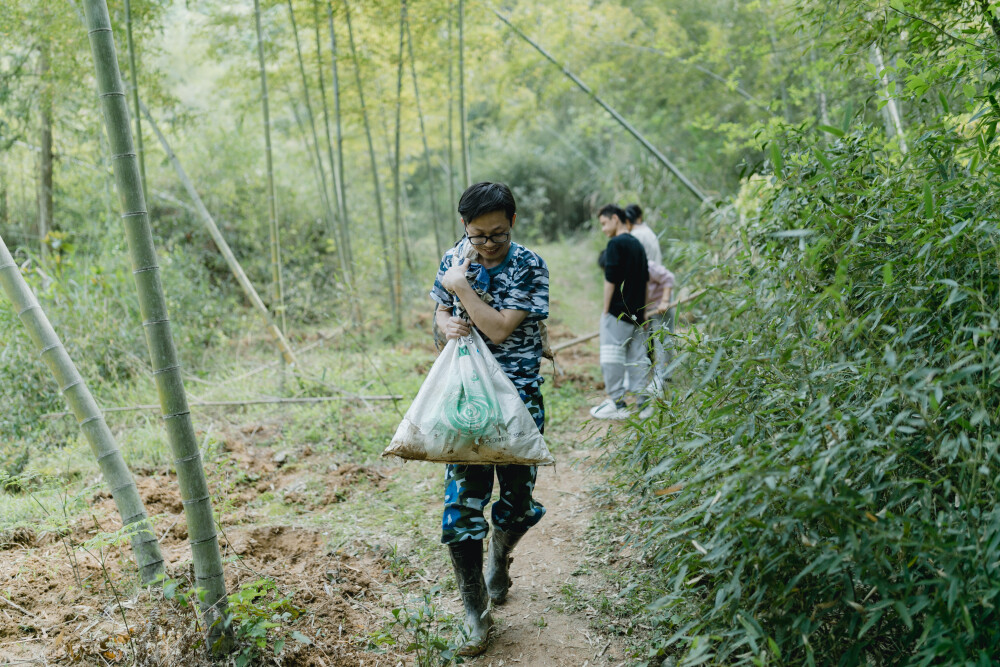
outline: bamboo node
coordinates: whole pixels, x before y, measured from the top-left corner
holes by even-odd
[[[62,347],[61,343],[57,343],[50,345],[43,348],[39,351],[39,357],[43,356],[47,352]]]
[[[127,483],[111,489],[111,492],[113,496],[119,492],[127,488],[131,487],[135,487],[134,481],[130,479]]]
[[[125,97],[125,93],[121,91],[113,91],[100,94],[101,98],[116,96]]]
[[[112,160],[115,160],[129,158],[133,158],[137,157],[137,153],[131,152],[129,153],[117,154],[113,154],[111,157]]]
[[[224,576],[224,572],[219,572],[218,574],[214,574],[198,576],[195,577],[196,581],[203,581],[220,578]],[[198,542],[191,542],[192,545],[200,543]],[[213,607],[219,604],[219,602],[217,602]],[[211,538],[216,540],[216,537]]]
[[[148,215],[148,211],[144,210],[139,210],[141,211],[136,211],[132,212],[124,213],[120,216],[121,218],[136,217]]]
[[[129,525],[133,523],[137,523],[144,519],[148,519],[145,511],[141,511],[123,520],[123,525]]]
[[[182,367],[178,363],[178,365],[169,366],[152,372],[152,375],[155,376],[159,374],[170,372],[171,371],[178,370]]]
[[[178,417],[189,416],[191,411],[185,411],[162,416],[164,420],[170,419]]]
[[[90,417],[82,421],[78,422],[78,426],[82,427],[94,421],[102,419],[103,415],[99,414]],[[107,454],[100,456],[98,460],[104,456],[109,455]],[[117,453],[113,451],[108,454]]]
[[[203,502],[209,500],[210,500],[210,494],[202,497],[192,499],[182,500],[182,505],[186,506],[186,505],[190,504]]]
[[[92,35],[96,33],[103,32],[108,32],[108,33],[112,32],[112,30],[109,26],[108,28],[98,28],[92,29],[88,31],[88,35]]]
[[[64,393],[70,389],[76,386],[83,384],[82,378],[76,380],[65,386],[60,389],[61,393]]]
[[[190,546],[194,546],[212,541],[218,539],[218,534],[214,532],[212,536],[201,540],[195,540],[189,541]],[[203,578],[213,578],[220,575],[209,575]]]
[[[169,322],[169,319],[163,318],[165,319],[152,320],[148,320],[143,322],[144,327],[152,325],[167,323]]]
[[[35,309],[40,309],[38,302],[28,306],[21,310],[17,312],[18,317],[30,310]]]
[[[100,463],[104,459],[111,456],[120,455],[120,450],[111,450],[101,455],[96,459]]]
[[[142,268],[133,270],[133,275],[150,271],[154,271],[159,269],[158,265],[152,265],[154,266],[146,267]]]
[[[179,459],[175,459],[174,462],[175,464],[186,463],[196,459],[200,457],[200,451],[191,456]]]

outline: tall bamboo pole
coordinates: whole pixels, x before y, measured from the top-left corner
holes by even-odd
[[[254,0],[255,23],[262,95],[262,108],[264,129],[267,185],[267,196],[269,220],[269,238],[270,244],[272,305],[280,316],[282,333],[287,331],[280,246],[280,230],[277,219],[276,192],[273,171],[273,162],[269,105],[269,99],[259,0]]]
[[[394,180],[394,213],[395,231],[393,244],[395,267],[395,288],[396,310],[397,314],[401,309],[402,278],[401,255],[401,249],[403,245],[401,175],[401,121],[402,89],[404,63],[403,61],[406,15],[406,0],[401,0],[400,6],[398,59],[395,115],[395,138],[393,174]],[[397,331],[401,331],[401,322],[397,320]]]
[[[896,100],[888,91],[889,82],[881,49],[877,43],[872,45],[873,57],[883,94],[887,101],[885,108],[889,122],[887,123],[892,129],[898,138],[898,142],[901,153],[906,154],[908,150],[904,129]]]
[[[123,210],[122,214],[148,347],[166,429],[173,453],[182,502],[185,509],[196,585],[204,594],[198,596],[201,609],[208,623],[208,643],[217,651],[227,651],[232,645],[232,630],[220,622],[228,612],[224,574],[208,486],[201,460],[199,445],[193,427],[160,279],[160,274],[130,129],[129,114],[119,69],[111,24],[105,0],[85,0],[84,4],[99,93],[110,143],[117,186]]]
[[[154,583],[164,572],[164,562],[156,537],[131,473],[126,464],[117,443],[89,389],[24,279],[0,236],[0,286],[16,310],[39,354],[51,372],[88,442],[109,488],[125,527],[129,528],[132,546],[142,582],[147,584]]]
[[[334,157],[329,118],[329,113],[323,72],[318,0],[313,0],[314,35],[315,39],[316,61],[320,91],[320,98],[322,107],[328,157],[331,167],[332,188],[337,207],[338,256],[341,263],[342,274],[345,280],[349,285],[351,272],[344,231],[341,192],[338,186],[340,176],[338,164]]]
[[[44,39],[40,48],[38,67],[38,73],[43,86],[39,98],[39,133],[40,155],[38,165],[38,190],[37,194],[38,210],[38,233],[40,256],[47,257],[49,248],[45,240],[53,227],[53,157],[52,134],[53,116],[52,111],[53,103],[52,92],[53,88],[50,78],[50,46],[48,40]]]
[[[414,93],[415,105],[417,110],[424,151],[425,164],[433,221],[433,229],[437,253],[439,257],[443,256],[444,250],[440,227],[440,218],[432,168],[425,124],[419,97],[419,90],[415,62],[412,36],[408,20],[406,26],[407,42]]]
[[[245,295],[264,320],[267,327],[274,337],[286,362],[291,365],[297,365],[297,360],[288,342],[245,273],[198,193],[163,134],[146,107],[142,104],[142,109],[174,169],[194,204],[202,221],[243,291]]]
[[[472,185],[471,176],[471,160],[467,134],[464,80],[464,0],[458,0],[458,55],[459,99],[460,135],[461,143],[463,179],[464,183],[463,189]]]
[[[331,57],[332,85],[334,100],[334,108],[337,164],[336,179],[337,196],[340,204],[342,226],[344,234],[345,252],[348,258],[348,265],[353,275],[353,254],[351,242],[349,215],[344,182],[344,167],[342,125],[338,68],[338,53],[332,6],[332,2],[327,3],[329,29],[331,42]]]
[[[143,137],[141,129],[141,115],[139,109],[138,78],[137,59],[134,46],[130,0],[124,0],[126,23],[127,46],[133,103],[132,113],[134,117],[135,127],[135,135],[142,187],[147,200],[148,196],[146,172],[145,166]]]
[[[448,213],[451,220],[455,239],[459,238],[462,233],[459,218],[456,214],[457,204],[454,175],[453,117],[454,113],[453,56],[452,46],[453,40],[453,26],[452,15],[449,10],[448,19],[448,118],[448,157],[447,161],[449,193]]]
[[[325,169],[321,156],[318,135],[311,103],[308,80],[305,69],[292,0],[287,1],[292,29],[295,42],[298,64],[303,87],[303,93],[306,106],[307,118],[311,131],[317,168],[319,173],[321,196],[326,211],[328,228],[332,236],[336,239],[336,229],[334,212],[327,188]],[[346,265],[342,244],[337,240],[338,258],[343,272]]]
[[[370,124],[366,106],[361,78],[360,65],[357,50],[355,45],[348,1],[344,0],[345,14],[355,72],[356,83],[358,90],[363,121],[368,145],[381,240],[383,248],[390,248],[386,230],[380,183]],[[397,330],[401,328],[401,318],[397,305],[396,294],[391,265],[388,254],[384,252],[383,256],[389,290],[389,297],[394,325]]]
[[[634,137],[664,166],[678,179],[685,188],[697,197],[704,203],[709,203],[710,199],[691,181],[661,152],[656,148],[623,117],[592,91],[586,84],[559,62],[543,48],[528,37],[507,18],[495,10],[491,10],[499,19],[507,25],[521,38],[532,46],[544,57],[557,67],[594,101],[603,108]]]

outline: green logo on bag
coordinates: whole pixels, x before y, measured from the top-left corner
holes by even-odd
[[[483,393],[471,395],[463,390],[454,402],[448,401],[444,410],[445,416],[452,427],[459,431],[475,435],[481,435],[491,432],[497,423],[496,416],[499,412],[499,406],[491,402],[488,396]]]

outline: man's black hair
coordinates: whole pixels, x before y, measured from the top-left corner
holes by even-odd
[[[643,217],[643,212],[641,208],[638,204],[634,203],[628,205],[625,209],[625,213],[629,224],[634,224],[639,218]]]
[[[607,216],[608,217],[617,216],[622,223],[627,223],[627,218],[625,212],[619,206],[612,204],[607,204],[600,209],[598,213],[598,218]]]
[[[516,204],[513,196],[508,186],[502,183],[481,182],[470,186],[461,196],[458,207],[458,212],[466,225],[481,216],[497,211],[503,211],[508,221],[512,221],[516,211]]]

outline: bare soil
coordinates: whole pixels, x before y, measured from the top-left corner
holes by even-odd
[[[289,641],[279,657],[266,653],[255,664],[338,666],[390,666],[415,664],[404,643],[374,652],[367,638],[388,624],[400,590],[420,591],[453,578],[444,547],[421,563],[415,555],[402,561],[380,546],[353,539],[339,545],[314,526],[357,493],[379,493],[399,471],[399,464],[356,465],[290,442],[271,447],[283,429],[280,419],[270,423],[219,424],[224,450],[209,471],[217,505],[224,505],[220,538],[230,592],[267,576],[302,614],[292,627],[310,639],[310,644]],[[89,511],[69,521],[65,530],[38,535],[25,530],[0,536],[0,664],[110,665],[118,664],[187,666],[208,664],[192,608],[164,598],[161,590],[144,591],[136,585],[129,545],[84,544],[120,527],[109,493],[94,493]],[[576,443],[557,452],[558,466],[540,469],[535,493],[548,510],[545,519],[516,547],[512,569],[513,585],[507,603],[493,611],[498,625],[488,652],[466,663],[483,667],[625,665],[629,658],[619,635],[602,626],[592,603],[609,585],[586,567],[585,531],[595,515],[590,489],[604,480],[592,463],[600,440],[588,422],[587,405],[579,405],[569,427]],[[180,591],[192,580],[186,530],[174,475],[165,470],[136,470],[138,487],[160,535],[169,577],[181,582]],[[560,353],[561,380],[593,390],[596,379],[581,369],[596,356],[596,340]],[[432,469],[425,502],[419,507],[422,526],[437,525],[441,505],[436,490],[439,471]],[[277,517],[265,515],[259,500],[266,493],[280,499],[288,511]],[[443,606],[458,615],[462,608],[453,585],[446,585]]]

